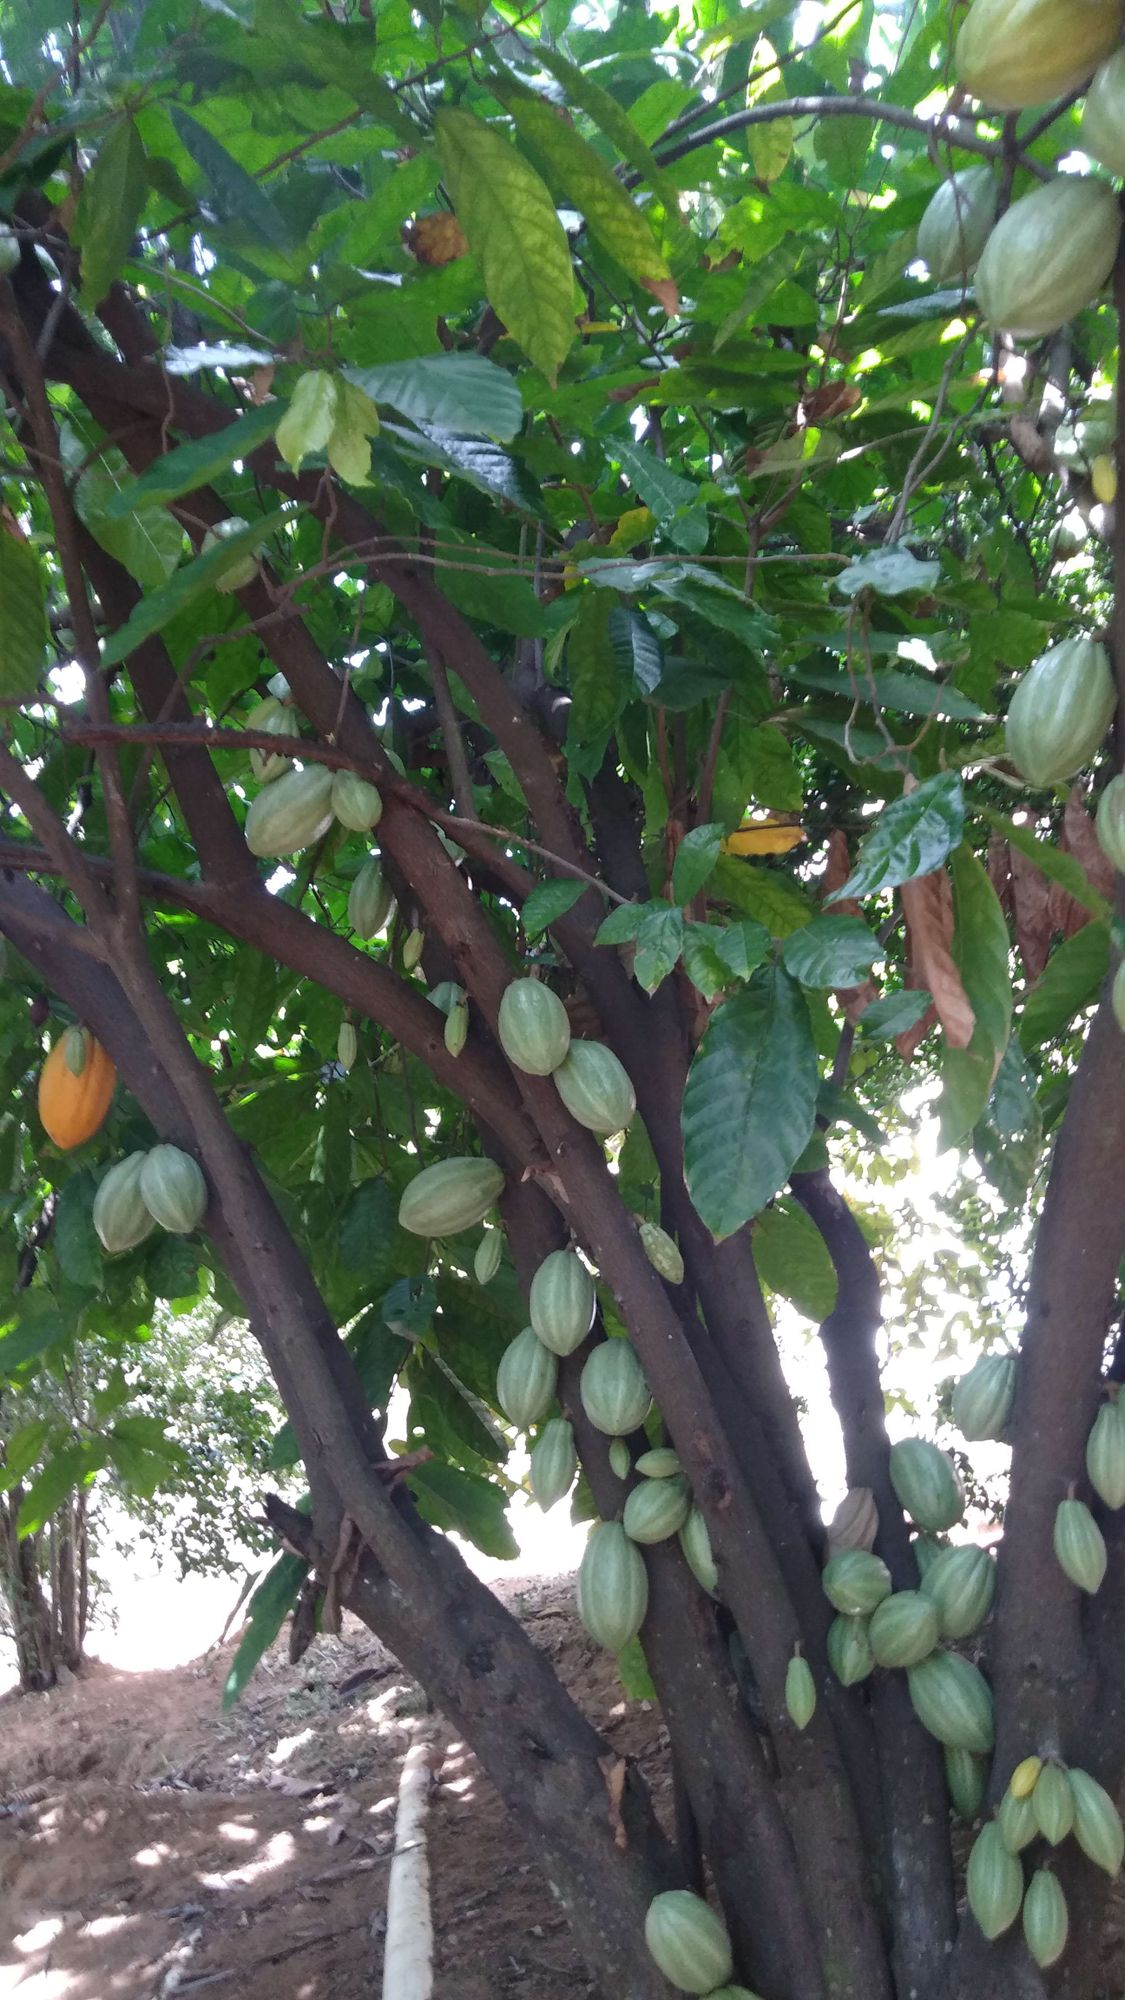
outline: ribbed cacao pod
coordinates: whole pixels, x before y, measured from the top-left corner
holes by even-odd
[[[529,1465],[529,1480],[532,1493],[540,1508],[546,1511],[569,1493],[577,1470],[577,1459],[572,1426],[566,1418],[555,1418],[546,1423],[530,1454]]]
[[[1086,1450],[1086,1466],[1092,1487],[1106,1505],[1115,1510],[1125,1505],[1125,1413],[1118,1400],[1102,1404],[1088,1438]]]
[[[485,1228],[474,1256],[474,1276],[477,1283],[483,1286],[491,1282],[499,1269],[503,1248],[503,1233],[498,1227]]]
[[[1104,506],[1111,506],[1116,501],[1118,482],[1115,460],[1107,454],[1098,454],[1093,459],[1090,468],[1090,483],[1095,499]]]
[[[785,1705],[790,1718],[798,1730],[806,1728],[816,1709],[816,1690],[814,1678],[808,1662],[799,1652],[790,1659],[787,1669],[785,1685]]]
[[[116,1082],[116,1069],[113,1061],[88,1030],[80,1030],[86,1055],[80,1073],[76,1074],[67,1056],[68,1042],[74,1031],[68,1029],[52,1046],[38,1079],[37,1106],[41,1123],[50,1138],[62,1150],[71,1150],[92,1137],[103,1124],[111,1103]]]
[[[942,182],[922,217],[917,236],[917,256],[926,262],[932,280],[940,286],[954,279],[965,285],[977,263],[995,220],[999,189],[992,169],[985,164],[960,170]]]
[[[535,978],[522,978],[507,986],[501,999],[497,1026],[501,1044],[510,1061],[524,1073],[545,1077],[557,1069],[567,1055],[571,1039],[570,1023],[563,1003],[548,986]]]
[[[1096,817],[1096,829],[1100,847],[1117,872],[1125,872],[1125,774],[1119,774],[1110,779],[1099,799]]]
[[[146,1154],[140,1172],[140,1192],[153,1217],[166,1231],[187,1234],[199,1226],[207,1207],[208,1189],[202,1170],[192,1156],[172,1144],[158,1144]]]
[[[1074,1800],[1065,1769],[1052,1762],[1045,1762],[1030,1798],[1038,1830],[1052,1846],[1058,1846],[1071,1831],[1074,1821]]]
[[[612,1437],[625,1435],[639,1427],[651,1407],[651,1394],[640,1363],[627,1338],[613,1338],[598,1344],[585,1362],[580,1379],[580,1396],[587,1416],[597,1429]]]
[[[1110,1794],[1086,1771],[1072,1767],[1067,1774],[1074,1801],[1074,1837],[1087,1858],[1113,1878],[1119,1874],[1125,1852],[1125,1832],[1116,1806]]]
[[[1001,1437],[1010,1416],[1016,1385],[1016,1358],[1009,1354],[982,1356],[954,1388],[951,1403],[952,1420],[968,1441],[996,1440]]]
[[[693,1505],[679,1536],[681,1548],[690,1569],[705,1591],[714,1596],[718,1594],[719,1574],[714,1558],[707,1523],[701,1511]]]
[[[986,1551],[974,1546],[961,1546],[940,1551],[922,1579],[921,1590],[934,1603],[942,1638],[964,1639],[978,1629],[990,1611],[995,1591],[996,1566]]]
[[[438,1237],[456,1234],[481,1222],[498,1197],[504,1185],[504,1172],[494,1161],[471,1157],[455,1157],[424,1169],[413,1178],[401,1197],[398,1215],[400,1225],[410,1233],[426,1237]]]
[[[890,1572],[880,1558],[864,1550],[847,1550],[831,1557],[825,1567],[822,1576],[822,1589],[837,1611],[847,1615],[870,1615],[890,1593],[892,1588]]]
[[[678,1475],[682,1469],[678,1454],[669,1447],[657,1447],[644,1452],[637,1460],[635,1469],[641,1476],[652,1479],[667,1479]]]
[[[1125,49],[1117,48],[1100,65],[1093,77],[1085,97],[1078,140],[1083,150],[1119,179],[1125,178]]]
[[[924,1579],[946,1545],[927,1535],[917,1535],[911,1538],[910,1546],[914,1556],[920,1578]]]
[[[452,1008],[447,1016],[443,1033],[444,1043],[449,1054],[456,1058],[462,1051],[468,1036],[469,1018],[468,1002],[463,1000]]]
[[[878,1531],[879,1517],[872,1490],[866,1486],[847,1490],[834,1514],[827,1530],[827,1546],[831,1555],[854,1549],[869,1551],[873,1546]]]
[[[1043,1767],[1043,1761],[1036,1753],[1022,1759],[1016,1767],[1009,1782],[1009,1790],[1016,1799],[1027,1799],[1031,1797]]]
[[[691,1498],[686,1479],[678,1476],[673,1478],[641,1481],[628,1495],[623,1512],[623,1525],[629,1538],[644,1545],[654,1545],[678,1533],[685,1523],[691,1508]]]
[[[1040,1867],[1033,1874],[1025,1892],[1023,1907],[1023,1931],[1028,1950],[1037,1965],[1046,1969],[1058,1961],[1066,1947],[1069,1924],[1065,1894],[1055,1875],[1047,1867]]]
[[[840,1614],[832,1622],[827,1633],[827,1649],[829,1661],[833,1671],[844,1686],[855,1685],[869,1676],[875,1664],[868,1637],[868,1620],[861,1616]]]
[[[629,1448],[625,1439],[616,1437],[611,1440],[608,1450],[608,1457],[611,1470],[618,1479],[623,1480],[627,1478],[631,1469],[631,1462]]]
[[[657,1895],[650,1904],[645,1921],[645,1941],[650,1954],[666,1979],[680,1991],[695,1995],[711,1994],[730,1979],[734,1964],[726,1925],[702,1898],[687,1890],[671,1890]]]
[[[272,696],[267,696],[254,707],[246,717],[244,726],[248,730],[295,738],[299,735],[299,718],[296,711]],[[261,784],[272,783],[293,768],[293,758],[253,748],[248,752],[251,774]]]
[[[639,1236],[647,1257],[660,1276],[673,1285],[682,1284],[685,1272],[683,1257],[674,1239],[658,1226],[648,1221],[641,1221],[639,1225]]]
[[[966,89],[992,110],[1009,111],[1050,102],[1086,82],[1117,41],[1123,21],[1119,0],[975,0],[958,34],[954,60],[956,75]]]
[[[385,879],[381,862],[377,857],[369,857],[356,874],[349,891],[348,906],[348,922],[359,939],[369,940],[385,927],[394,906],[393,892]],[[458,989],[459,998],[463,989]]]
[[[984,1800],[988,1771],[987,1760],[966,1751],[946,1747],[943,1752],[947,1787],[954,1810],[966,1824],[970,1824],[978,1817]]]
[[[575,1250],[562,1249],[550,1253],[541,1263],[532,1278],[529,1296],[529,1312],[532,1325],[541,1341],[557,1355],[565,1356],[574,1352],[589,1335],[595,1308],[595,1287],[593,1278]]]
[[[567,1109],[579,1124],[602,1136],[611,1136],[629,1126],[636,1109],[635,1093],[627,1072],[610,1049],[598,1041],[573,1041],[565,1059],[553,1073],[555,1085]]]
[[[1020,1912],[1024,1887],[1023,1871],[1019,1861],[1004,1848],[996,1822],[990,1822],[978,1834],[970,1854],[966,1876],[966,1890],[969,1907],[986,1938],[993,1941],[1010,1927]]]
[[[871,1616],[868,1635],[871,1650],[877,1663],[884,1668],[904,1668],[915,1665],[929,1656],[936,1646],[939,1638],[939,1620],[935,1605],[922,1592],[902,1591],[885,1598]]]
[[[641,1630],[648,1606],[648,1579],[643,1556],[618,1522],[600,1522],[593,1527],[577,1573],[577,1610],[582,1623],[595,1641],[617,1655]]]
[[[337,1045],[337,1059],[341,1067],[349,1072],[354,1065],[358,1051],[358,1039],[356,1029],[351,1022],[343,1022],[338,1030]]]
[[[1088,1594],[1094,1594],[1099,1590],[1104,1577],[1107,1563],[1107,1552],[1103,1536],[1086,1503],[1071,1498],[1060,1503],[1056,1512],[1053,1537],[1055,1553],[1060,1565],[1071,1581]]]
[[[1017,1798],[1009,1788],[1004,1794],[997,1816],[997,1823],[1003,1843],[1010,1854],[1017,1855],[1039,1837],[1039,1828],[1031,1796]]]
[[[1114,714],[1116,694],[1108,657],[1101,643],[1085,638],[1065,640],[1044,653],[1022,677],[1011,699],[1005,725],[1007,754],[1028,783],[1041,788],[1070,778],[1091,762],[1104,738]]]
[[[252,550],[244,549],[231,554],[229,563],[223,566],[214,581],[214,586],[220,593],[229,594],[253,584],[258,574],[258,558]],[[203,536],[200,553],[206,554],[226,541],[243,533],[249,525],[244,517],[233,515],[216,522]]]
[[[418,964],[423,954],[425,942],[423,931],[416,927],[409,932],[403,944],[402,953],[402,963],[405,971],[412,972]]]
[[[288,856],[314,843],[329,829],[333,817],[331,808],[332,774],[322,766],[312,766],[299,770],[291,769],[257,794],[249,809],[244,826],[244,835],[250,851],[258,857],[275,858]]]
[[[910,1438],[893,1445],[888,1458],[891,1482],[901,1503],[918,1527],[929,1533],[940,1533],[961,1520],[965,1505],[963,1489],[949,1456],[927,1440]]]
[[[377,825],[382,815],[382,799],[377,787],[349,770],[337,770],[333,777],[331,798],[333,814],[342,825],[350,830],[360,832],[369,831]]]
[[[985,246],[976,272],[975,294],[982,313],[991,326],[1021,339],[1036,338],[1056,331],[1096,298],[1106,283],[1115,260],[1121,224],[1116,198],[1106,183],[1091,176],[1062,175],[1015,201],[995,226]]]
[[[967,1749],[984,1756],[992,1750],[994,1738],[994,1715],[992,1693],[977,1667],[957,1654],[940,1649],[906,1672],[911,1698],[917,1716],[927,1730],[947,1747]]]
[[[517,1429],[525,1430],[545,1416],[555,1396],[558,1367],[557,1359],[538,1340],[532,1328],[527,1327],[504,1350],[497,1371],[497,1396],[501,1409]]]
[[[146,1155],[141,1151],[132,1154],[110,1167],[102,1179],[95,1194],[92,1211],[93,1225],[104,1249],[110,1254],[117,1254],[133,1248],[145,1239],[156,1225],[140,1190],[140,1174]]]

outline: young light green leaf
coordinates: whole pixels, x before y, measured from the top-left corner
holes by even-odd
[[[296,237],[290,224],[281,214],[259,184],[208,129],[174,102],[169,108],[172,122],[185,149],[207,180],[216,209],[222,221],[239,223],[277,250],[288,251],[294,247]]]
[[[276,442],[282,457],[294,471],[298,471],[305,457],[325,451],[336,427],[339,408],[339,384],[333,375],[323,370],[307,370],[298,379],[286,410],[277,425]]]
[[[270,532],[294,517],[295,509],[286,507],[247,525],[235,534],[226,537],[178,571],[163,585],[141,598],[125,624],[109,636],[103,649],[103,665],[113,665],[126,658],[145,639],[161,629],[188,603],[215,587],[217,579],[229,568],[232,556],[244,550],[253,551]]]
[[[755,1263],[761,1281],[788,1301],[806,1317],[818,1324],[828,1317],[836,1304],[838,1285],[836,1272],[823,1237],[800,1204],[787,1195],[774,1202],[753,1222],[752,1243]]]
[[[654,237],[650,223],[625,190],[608,165],[570,122],[559,117],[555,108],[542,97],[513,96],[509,104],[517,131],[539,153],[559,194],[583,214],[591,234],[638,284],[652,292],[669,313],[676,310],[678,299],[670,267]]]
[[[948,771],[939,773],[887,804],[860,847],[856,865],[849,879],[826,900],[856,899],[902,883],[939,867],[961,841],[964,816],[963,786],[959,773]]]
[[[719,823],[709,823],[692,829],[687,833],[677,850],[672,873],[672,891],[675,902],[685,906],[699,893],[713,872],[720,854],[724,829]]]
[[[44,586],[39,562],[34,550],[0,521],[0,703],[19,703],[35,694],[44,670],[48,633]]]
[[[584,893],[588,884],[575,880],[550,880],[537,885],[526,899],[521,914],[523,929],[529,939],[539,935],[567,914]]]
[[[243,460],[274,435],[280,412],[276,402],[249,410],[222,429],[202,439],[176,446],[105,500],[104,518],[108,521],[122,520],[152,504],[169,502],[194,491],[226,472],[236,460]]]
[[[139,131],[130,117],[112,127],[83,183],[75,219],[75,237],[81,251],[81,303],[90,311],[105,297],[127,259],[148,192],[145,152]]]
[[[849,988],[859,985],[874,964],[885,956],[885,950],[873,933],[857,917],[828,915],[814,920],[789,936],[782,947],[782,959],[789,973],[803,985],[815,988]]]

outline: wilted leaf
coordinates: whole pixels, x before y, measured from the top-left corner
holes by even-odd
[[[899,893],[907,926],[909,967],[915,982],[930,993],[949,1047],[967,1047],[971,1041],[976,1019],[952,951],[954,924],[952,887],[944,868],[901,885]]]

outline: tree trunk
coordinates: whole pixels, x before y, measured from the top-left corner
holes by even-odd
[[[57,1664],[51,1606],[43,1587],[39,1564],[42,1548],[42,1536],[17,1537],[16,1524],[25,1489],[17,1484],[0,1507],[0,1570],[8,1604],[16,1653],[19,1688],[24,1692],[42,1692],[55,1684]]]

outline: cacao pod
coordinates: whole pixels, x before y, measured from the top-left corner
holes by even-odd
[[[114,1254],[133,1248],[147,1237],[155,1226],[155,1220],[148,1208],[140,1191],[140,1174],[146,1155],[136,1151],[111,1167],[101,1180],[94,1198],[92,1213],[94,1228],[105,1251]]]
[[[702,1898],[687,1890],[671,1890],[657,1895],[651,1902],[645,1920],[645,1941],[650,1954],[666,1980],[680,1991],[697,1995],[710,1994],[730,1980],[733,1968],[731,1946],[725,1924]]]
[[[967,1749],[984,1756],[992,1750],[994,1738],[994,1712],[991,1692],[979,1669],[957,1654],[940,1649],[906,1672],[913,1707],[924,1727],[947,1747]]]
[[[341,1067],[349,1072],[354,1065],[358,1051],[358,1040],[356,1030],[351,1022],[343,1022],[340,1026],[337,1039],[337,1059]]]
[[[910,1544],[920,1578],[924,1579],[938,1557],[947,1545],[929,1536],[917,1535],[912,1538]]]
[[[1060,1503],[1056,1512],[1053,1541],[1056,1557],[1065,1573],[1076,1586],[1090,1594],[1095,1594],[1101,1586],[1107,1563],[1107,1553],[1104,1539],[1089,1509],[1084,1502],[1071,1498]]]
[[[1040,1867],[1033,1873],[1025,1893],[1023,1907],[1023,1931],[1029,1953],[1040,1967],[1048,1968],[1060,1958],[1066,1946],[1068,1931],[1068,1912],[1064,1891],[1053,1873],[1047,1867]]]
[[[1111,779],[1104,789],[1099,800],[1096,817],[1096,829],[1100,847],[1117,872],[1125,872],[1125,774],[1118,774]]]
[[[878,1513],[872,1490],[866,1486],[847,1490],[834,1514],[827,1530],[827,1544],[830,1555],[853,1549],[869,1551],[872,1547],[878,1531]]]
[[[1088,1439],[1086,1450],[1086,1466],[1092,1487],[1105,1504],[1115,1510],[1125,1505],[1125,1414],[1118,1400],[1104,1403],[1098,1413]]]
[[[332,774],[322,766],[312,766],[299,770],[291,769],[257,794],[249,809],[244,826],[244,835],[251,852],[259,857],[274,858],[288,856],[314,843],[327,831],[332,822],[331,798]]]
[[[550,1075],[566,1057],[571,1041],[570,1022],[563,1003],[551,989],[537,979],[523,978],[508,984],[501,999],[497,1025],[500,1042],[510,1061],[524,1073],[540,1076]]]
[[[504,1350],[497,1371],[497,1397],[503,1411],[516,1428],[524,1430],[544,1417],[555,1396],[558,1366],[556,1357],[539,1342],[532,1328],[528,1327],[512,1340]]]
[[[929,1533],[941,1532],[961,1520],[964,1512],[964,1493],[949,1455],[927,1440],[910,1438],[893,1445],[888,1458],[891,1482],[901,1503],[918,1527]]]
[[[816,1706],[816,1688],[812,1672],[805,1657],[798,1653],[792,1656],[787,1667],[785,1687],[785,1701],[788,1714],[798,1731],[805,1729],[814,1714]]]
[[[215,579],[214,586],[220,593],[229,594],[246,587],[256,580],[258,573],[258,559],[256,554],[247,548],[232,553],[229,563],[224,565]],[[201,545],[201,553],[205,554],[225,541],[242,534],[250,525],[242,516],[232,515],[217,522],[205,532]]]
[[[638,1225],[641,1242],[650,1263],[665,1280],[675,1286],[683,1283],[685,1269],[682,1254],[673,1238],[657,1225],[644,1220]]]
[[[947,1786],[954,1809],[965,1824],[970,1824],[978,1817],[984,1800],[987,1778],[987,1763],[984,1759],[964,1750],[945,1748],[943,1754]]]
[[[578,1466],[572,1426],[566,1418],[555,1418],[546,1423],[530,1454],[529,1477],[532,1494],[540,1507],[546,1512],[570,1491]]]
[[[994,1564],[987,1552],[972,1545],[943,1549],[922,1577],[921,1590],[934,1604],[942,1637],[953,1640],[967,1637],[978,1629],[990,1611],[995,1591],[996,1573]]]
[[[648,1578],[642,1554],[618,1522],[599,1522],[592,1528],[577,1574],[577,1610],[582,1623],[596,1642],[618,1655],[641,1630],[648,1606]]]
[[[428,993],[427,998],[432,1005],[445,1015],[466,998],[465,989],[455,982],[445,981],[438,984]]]
[[[1113,458],[1105,454],[1099,454],[1093,458],[1090,469],[1090,482],[1095,499],[1104,506],[1112,506],[1116,499],[1118,482],[1115,462]]]
[[[495,1277],[501,1262],[503,1247],[503,1235],[500,1229],[493,1227],[485,1229],[474,1256],[474,1277],[479,1285],[486,1285]]]
[[[880,1558],[869,1552],[861,1550],[847,1550],[831,1557],[825,1567],[822,1576],[822,1589],[837,1611],[849,1615],[870,1615],[891,1592],[890,1572]]]
[[[1010,1927],[1019,1914],[1023,1897],[1024,1881],[1021,1864],[1005,1848],[995,1821],[986,1825],[977,1836],[970,1854],[966,1876],[966,1890],[969,1907],[987,1939],[994,1940]]]
[[[173,1145],[165,1143],[154,1147],[146,1155],[140,1171],[140,1190],[146,1204],[158,1224],[169,1232],[188,1234],[200,1224],[207,1208],[208,1190],[202,1170],[192,1156]]]
[[[1074,1821],[1074,1799],[1066,1771],[1056,1763],[1045,1762],[1030,1798],[1038,1830],[1052,1846],[1058,1846],[1071,1831]]]
[[[679,1474],[681,1470],[681,1463],[678,1454],[670,1447],[657,1447],[643,1453],[636,1462],[636,1471],[642,1476],[652,1479],[667,1479]]]
[[[996,1440],[1001,1437],[1010,1416],[1016,1385],[1016,1358],[1010,1354],[982,1356],[954,1388],[951,1402],[952,1420],[968,1441]]]
[[[1034,338],[1054,332],[1095,299],[1106,283],[1115,260],[1121,224],[1116,198],[1106,183],[1089,176],[1062,175],[1015,201],[995,226],[985,246],[976,272],[975,292],[982,314],[993,327],[1019,338]]]
[[[1116,42],[1123,22],[1119,0],[974,0],[957,38],[954,61],[957,77],[965,88],[992,110],[1009,111],[1048,102],[1085,83]]]
[[[418,928],[413,928],[407,936],[402,947],[402,963],[405,971],[412,972],[418,964],[423,954],[425,942],[424,933]]]
[[[381,796],[375,785],[348,770],[337,770],[333,776],[331,800],[333,814],[344,827],[353,831],[362,832],[372,830],[381,819],[383,808]]]
[[[463,999],[453,1007],[447,1016],[443,1033],[445,1046],[449,1054],[454,1057],[460,1056],[468,1036],[469,1016],[468,1003]]]
[[[295,710],[272,696],[268,696],[257,704],[245,718],[245,729],[294,738],[299,734],[299,718]],[[254,748],[249,751],[249,762],[252,775],[261,784],[272,783],[294,767],[290,757]]]
[[[400,1225],[410,1233],[428,1238],[456,1234],[481,1222],[498,1197],[504,1185],[504,1172],[494,1161],[472,1157],[456,1157],[439,1162],[417,1174],[404,1191],[400,1201],[398,1216]]]
[[[1086,638],[1065,640],[1044,653],[1022,677],[1011,699],[1005,723],[1007,755],[1028,783],[1041,788],[1070,778],[1093,759],[1104,738],[1114,714],[1116,695],[1108,657],[1101,643]]]
[[[372,856],[365,861],[355,876],[350,888],[347,907],[349,924],[357,936],[365,941],[371,939],[387,924],[394,906],[393,892],[385,879],[381,862],[377,857]],[[458,997],[462,997],[462,990],[458,988]]]
[[[1009,1790],[1016,1799],[1030,1798],[1034,1790],[1043,1766],[1042,1759],[1035,1753],[1022,1760],[1016,1767],[1009,1782]]]
[[[53,1045],[40,1073],[37,1090],[38,1117],[48,1135],[61,1150],[70,1150],[92,1137],[102,1125],[110,1107],[116,1082],[116,1068],[110,1056],[87,1030],[80,1031],[84,1038],[85,1059],[80,1076],[76,1075],[67,1060],[68,1039],[72,1031],[68,1029]]]
[[[877,1663],[885,1668],[903,1668],[915,1665],[929,1656],[936,1646],[939,1638],[939,1621],[935,1605],[922,1592],[902,1591],[885,1598],[871,1616],[868,1633],[871,1650]]]
[[[1125,1033],[1125,961],[1124,959],[1115,972],[1111,989],[1111,1005],[1117,1025]]]
[[[575,1250],[562,1249],[550,1253],[539,1266],[532,1279],[529,1296],[529,1314],[533,1328],[545,1345],[558,1355],[565,1356],[574,1352],[589,1335],[595,1308],[595,1288],[593,1278]]]
[[[719,1573],[715,1562],[707,1522],[698,1507],[693,1506],[679,1536],[681,1548],[689,1567],[699,1583],[710,1596],[718,1595]]]
[[[925,261],[933,282],[941,286],[954,279],[964,285],[977,263],[995,220],[998,196],[997,180],[990,166],[980,165],[960,170],[942,182],[923,215],[917,235],[917,256]]]
[[[875,1663],[868,1636],[868,1619],[854,1615],[839,1615],[832,1622],[827,1633],[827,1649],[829,1661],[833,1671],[844,1687],[860,1683],[872,1672]]]
[[[1125,50],[1117,47],[1100,65],[1093,77],[1086,95],[1082,113],[1078,142],[1084,151],[1119,179],[1125,178]]]
[[[1119,1873],[1125,1853],[1125,1832],[1116,1806],[1110,1794],[1086,1771],[1072,1767],[1067,1774],[1074,1801],[1074,1837],[1087,1858],[1113,1878]]]
[[[81,1077],[85,1069],[88,1053],[88,1045],[91,1039],[87,1031],[74,1025],[66,1030],[63,1039],[65,1064],[73,1077]]]
[[[1009,1788],[1004,1794],[997,1816],[997,1824],[1004,1844],[1008,1852],[1014,1855],[1019,1854],[1039,1836],[1039,1828],[1031,1796],[1017,1798]]]
[[[587,1416],[597,1429],[613,1437],[626,1435],[641,1425],[651,1405],[651,1394],[640,1363],[628,1338],[613,1338],[598,1344],[585,1362],[580,1379],[580,1396]]]
[[[611,1440],[608,1451],[609,1464],[612,1471],[619,1480],[627,1479],[631,1469],[631,1462],[628,1444],[624,1438],[616,1437]]]
[[[685,1523],[691,1507],[691,1499],[686,1479],[678,1477],[653,1481],[643,1480],[633,1488],[626,1499],[623,1515],[623,1526],[630,1539],[646,1545],[656,1544],[678,1533]]]
[[[591,1041],[573,1041],[564,1060],[553,1073],[555,1085],[567,1109],[579,1124],[601,1136],[611,1136],[629,1126],[636,1109],[635,1093],[628,1074],[611,1050],[602,1043]]]

